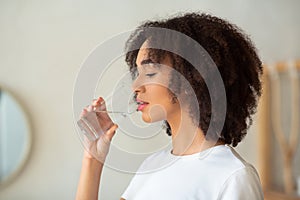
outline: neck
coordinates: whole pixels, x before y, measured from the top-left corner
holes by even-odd
[[[189,115],[190,114],[182,114],[180,115],[176,115],[176,118],[170,119],[168,119],[168,122],[171,128],[172,132],[172,144],[173,148],[172,153],[175,155],[188,155],[196,153],[217,145],[224,144],[223,142],[217,141],[207,141],[202,130],[198,127],[193,124],[192,120]]]

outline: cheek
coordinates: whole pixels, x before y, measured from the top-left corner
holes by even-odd
[[[146,89],[150,104],[144,111],[142,115],[143,120],[148,123],[160,121],[166,119],[171,108],[171,103],[170,99],[171,99],[168,91],[165,87],[156,85],[148,85]]]
[[[172,97],[170,93],[169,94],[169,90],[164,87],[160,86],[161,87],[154,88],[156,89],[152,91],[151,100],[153,112],[155,111],[162,110],[163,110],[164,113],[169,112],[167,111],[173,108]]]
[[[147,90],[150,97],[153,102],[159,102],[157,101],[164,103],[162,102],[166,103],[171,100],[171,96],[168,89],[164,86],[160,85],[149,85],[147,89],[146,87],[146,92]]]

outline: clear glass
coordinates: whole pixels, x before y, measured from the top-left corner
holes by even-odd
[[[105,102],[105,106],[101,106],[94,110],[89,112],[78,120],[77,123],[83,133],[90,141],[94,141],[98,139],[105,131],[115,123],[119,123],[123,120],[127,118],[132,114],[137,111],[137,106],[134,94],[128,84],[120,83],[108,97],[104,98]],[[108,117],[102,113],[106,113],[110,116]]]

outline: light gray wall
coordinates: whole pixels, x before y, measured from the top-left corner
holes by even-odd
[[[299,8],[300,4],[299,0],[274,0],[270,1],[250,0],[218,0],[203,1],[199,0],[132,1],[124,0],[101,1],[57,0],[48,1],[32,0],[25,1],[9,0],[0,0],[0,83],[6,86],[15,92],[29,114],[33,129],[33,149],[29,160],[23,171],[15,181],[0,191],[0,199],[14,200],[19,199],[29,200],[40,199],[74,199],[81,165],[82,148],[74,129],[72,110],[72,97],[73,87],[79,67],[92,49],[101,42],[115,34],[134,28],[143,20],[163,17],[181,11],[188,11],[201,10],[225,18],[238,25],[248,33],[255,43],[264,62],[272,62],[299,58],[300,50],[299,40],[300,30],[299,22],[300,16]],[[131,175],[125,174],[106,168],[104,172],[100,194],[101,199],[118,199],[130,180]],[[256,139],[256,131],[252,131],[239,148],[240,152],[248,160],[256,165]]]

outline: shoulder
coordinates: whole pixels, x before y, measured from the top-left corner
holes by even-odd
[[[263,199],[263,194],[260,181],[259,176],[255,168],[250,164],[245,161],[235,150],[230,147],[229,146],[227,152],[225,152],[227,158],[228,164],[227,162],[226,166],[224,162],[223,174],[225,171],[226,175],[223,177],[225,178],[219,193],[219,198],[217,198],[221,200],[229,199],[233,200],[238,199],[256,199],[258,200]]]
[[[226,173],[225,180],[225,184],[235,179],[242,179],[246,180],[250,177],[255,177],[259,178],[258,174],[255,168],[249,163],[242,158],[233,148],[229,146],[225,146],[225,147],[222,153],[221,151],[218,156],[219,161],[219,165],[222,166],[222,170],[225,175]]]
[[[252,167],[255,171],[255,169],[251,164],[246,161],[231,147],[227,145],[224,145],[224,146],[216,148],[216,150],[212,152],[211,160],[219,164],[218,165],[217,167],[220,168],[221,165],[222,167],[222,171],[229,176],[240,170],[252,169]]]
[[[236,171],[228,177],[228,178],[223,185],[220,191],[218,196],[218,200],[237,200],[241,199],[246,200],[250,200],[254,199],[259,200],[263,200],[263,194],[260,182],[258,175],[256,171],[253,167],[249,166],[240,169]]]

